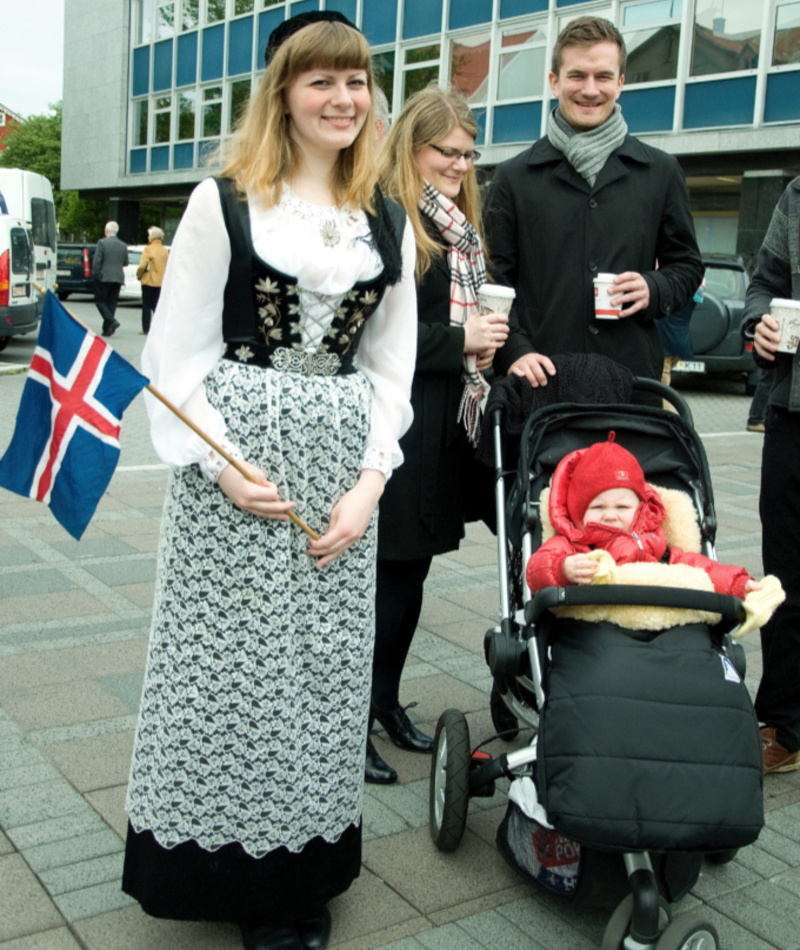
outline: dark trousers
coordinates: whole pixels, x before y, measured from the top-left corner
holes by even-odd
[[[105,331],[111,328],[115,321],[115,314],[122,285],[118,283],[104,282],[96,281],[95,292],[95,304],[103,319],[103,330]]]
[[[768,403],[772,382],[772,370],[759,369],[757,386],[750,405],[747,422],[748,425],[763,424],[766,418]]]
[[[142,332],[148,333],[151,325],[152,315],[155,310],[160,296],[161,288],[142,284]]]
[[[376,583],[376,634],[373,667],[372,699],[379,709],[388,712],[397,708],[399,704],[399,687],[402,673],[421,612],[424,583],[431,565],[432,557],[402,561],[378,560]]]
[[[764,572],[779,577],[787,597],[761,631],[763,671],[755,703],[756,712],[761,722],[776,729],[776,740],[790,752],[800,750],[800,461],[800,414],[770,407],[766,418],[761,477],[760,510],[762,525],[762,555]]]

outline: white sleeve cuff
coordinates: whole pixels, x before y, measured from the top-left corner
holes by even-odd
[[[202,474],[211,482],[216,482],[224,469],[229,464],[226,459],[213,449],[208,447],[206,453],[199,461],[199,466]],[[243,456],[240,450],[225,437],[220,442],[220,446],[233,458],[237,460],[243,460]]]
[[[388,482],[394,468],[401,464],[402,458],[397,459],[396,454],[376,447],[367,447],[362,464],[362,470],[367,469],[376,470],[382,473]]]

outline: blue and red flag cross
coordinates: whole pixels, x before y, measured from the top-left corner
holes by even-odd
[[[75,539],[80,539],[112,477],[120,455],[119,439],[122,413],[149,381],[105,342],[83,326],[69,314],[52,293],[47,292],[36,347],[20,403],[13,438],[0,463],[0,485],[16,493],[48,504],[59,522]]]

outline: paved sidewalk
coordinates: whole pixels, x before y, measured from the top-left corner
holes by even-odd
[[[119,890],[126,817],[123,806],[147,645],[161,508],[167,473],[150,446],[143,400],[138,398],[125,416],[120,466],[82,542],[74,542],[57,524],[47,508],[0,490],[0,947],[4,950],[231,950],[241,947],[237,927],[151,920]],[[504,788],[492,799],[473,800],[463,845],[450,856],[436,852],[427,833],[429,757],[400,752],[378,735],[377,749],[401,773],[398,786],[366,788],[363,872],[349,892],[333,902],[333,945],[341,950],[505,950],[584,950],[599,946],[610,912],[580,912],[527,886],[504,864],[493,843],[506,803]],[[482,526],[472,525],[460,551],[435,559],[402,691],[403,702],[418,701],[412,717],[432,732],[441,710],[453,706],[466,712],[474,743],[493,732],[488,711],[489,676],[483,657],[483,635],[498,615],[495,540]],[[719,931],[724,950],[799,950],[800,934],[800,772],[765,778],[767,824],[759,839],[724,867],[706,865],[692,893],[674,909],[678,912],[698,906]],[[731,386],[729,392],[686,391],[710,459],[719,519],[719,558],[760,574],[760,528],[757,511],[761,437],[744,432],[749,399]],[[35,341],[18,337],[0,357],[0,391],[5,409],[0,424],[0,453],[8,445],[25,373],[3,374],[3,366],[28,365]],[[135,364],[142,345],[137,308],[120,307],[114,346]],[[757,634],[747,638],[749,686],[757,686],[761,661]],[[79,299],[66,305],[97,329],[101,321],[93,306]]]

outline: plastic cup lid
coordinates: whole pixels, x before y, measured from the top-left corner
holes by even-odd
[[[795,309],[800,310],[800,301],[788,299],[783,299],[775,298],[770,301],[770,308],[778,308]]]
[[[609,273],[598,273],[594,279],[595,281],[612,282],[617,275]]]
[[[516,293],[513,288],[503,285],[483,283],[478,289],[478,293],[501,298],[515,299]]]

